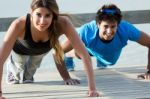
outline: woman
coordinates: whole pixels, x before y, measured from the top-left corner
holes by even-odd
[[[23,81],[25,83],[33,82],[33,76],[37,68],[40,64],[43,57],[51,48],[54,48],[55,52],[56,52],[54,57],[57,58],[56,63],[60,64],[63,59],[63,51],[59,43],[58,39],[60,35],[65,34],[78,54],[83,60],[88,77],[89,87],[89,96],[99,96],[99,94],[96,90],[95,86],[95,82],[93,74],[93,71],[90,58],[76,32],[73,26],[70,21],[66,17],[59,14],[57,4],[55,0],[32,0],[31,7],[31,12],[29,15],[28,13],[26,17],[20,17],[13,21],[8,30],[4,38],[4,40],[0,50],[0,80],[2,79],[2,75],[3,65],[5,61],[9,55],[12,49],[14,49],[13,50],[10,56],[10,60],[7,65],[7,73],[8,71],[7,79],[8,83],[19,83],[20,77],[20,72],[24,70],[24,74]],[[71,79],[65,67],[57,67],[62,77],[66,84],[79,84],[78,80]],[[76,41],[79,41],[77,46]],[[28,69],[25,69],[26,64]],[[3,98],[2,95],[1,93],[1,98]],[[1,87],[0,85],[0,89],[1,91]]]

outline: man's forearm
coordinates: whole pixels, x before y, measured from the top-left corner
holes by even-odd
[[[57,69],[58,70],[60,74],[63,79],[63,80],[67,80],[71,78],[66,68],[65,64],[63,60],[62,59],[61,64],[56,62],[56,58],[55,55],[53,55],[54,59]]]
[[[148,62],[147,69],[150,70],[150,47],[148,50]]]

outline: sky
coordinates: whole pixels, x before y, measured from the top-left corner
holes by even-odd
[[[122,11],[137,10],[149,10],[150,8],[149,3],[150,5],[150,0],[57,0],[57,2],[59,6],[61,12],[77,14],[75,13],[93,13],[97,11],[103,4],[112,3],[116,4]],[[1,0],[0,6],[0,10],[1,14],[0,13],[0,18],[7,17],[16,17],[24,15],[26,15],[26,13],[30,12],[30,6],[31,0]]]

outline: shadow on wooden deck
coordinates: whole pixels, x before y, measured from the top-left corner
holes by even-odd
[[[35,78],[35,83],[31,84],[25,84],[9,85],[5,84],[4,79],[3,82],[4,95],[9,99],[58,99],[88,99],[90,98],[86,96],[87,88],[87,82],[85,73],[83,71],[79,71],[71,72],[70,73],[72,77],[77,78],[81,80],[81,84],[80,85],[70,86],[65,86],[61,78],[57,72],[50,72],[47,70],[45,71],[41,71],[36,73]],[[95,76],[97,88],[102,94],[102,97],[98,97],[101,99],[150,99],[150,81],[143,80],[137,79],[137,75],[140,73],[144,73],[144,71],[143,67],[137,66],[132,66],[134,67],[115,68],[111,68],[103,70],[95,70]]]

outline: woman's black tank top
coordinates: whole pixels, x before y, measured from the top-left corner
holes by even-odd
[[[19,39],[17,39],[14,45],[13,50],[17,53],[23,55],[38,55],[46,53],[49,51],[50,51],[51,47],[50,44],[50,40],[49,40],[45,42],[34,42],[32,38],[31,31],[30,15],[31,14],[27,14],[25,26],[25,36],[23,40]]]

